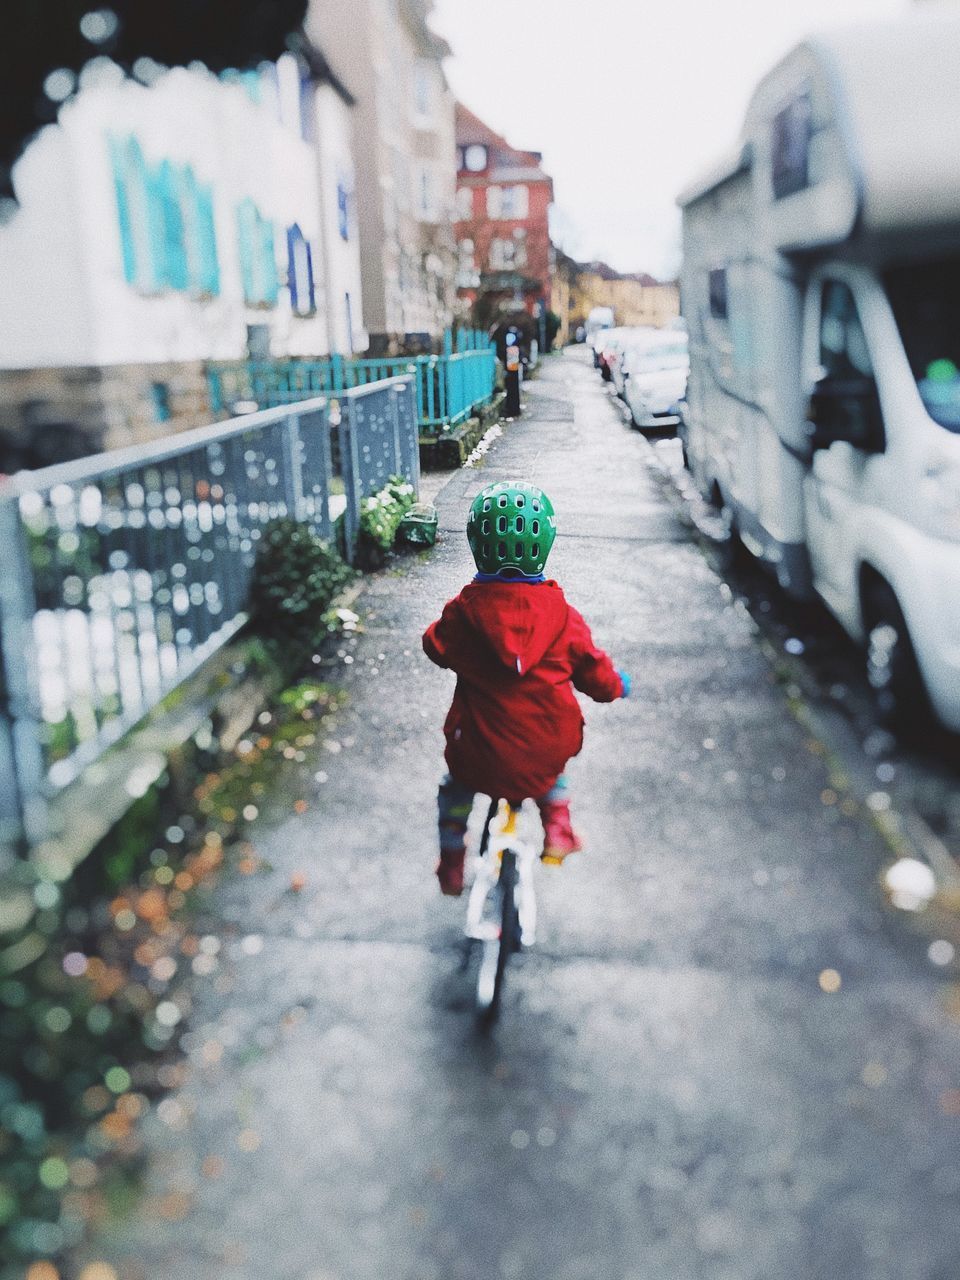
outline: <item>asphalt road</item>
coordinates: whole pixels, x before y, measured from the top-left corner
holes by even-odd
[[[374,577],[360,600],[366,631],[344,643],[338,673],[350,701],[303,766],[314,783],[307,813],[292,811],[304,774],[264,802],[252,839],[272,870],[223,882],[209,927],[223,940],[216,980],[198,980],[185,1045],[189,1069],[184,1084],[146,1124],[148,1196],[131,1219],[93,1247],[125,1276],[175,1280],[954,1280],[960,1272],[960,1041],[954,985],[927,957],[927,940],[886,908],[877,878],[889,854],[869,821],[831,788],[824,759],[791,715],[757,645],[754,625],[704,559],[652,476],[649,445],[626,427],[587,363],[572,353],[549,360],[527,391],[527,412],[474,468],[456,474],[438,496],[443,537],[434,552]],[[588,845],[584,854],[540,875],[540,941],[511,971],[500,1024],[489,1034],[478,1031],[470,1007],[471,966],[461,938],[463,903],[440,898],[434,879],[434,806],[451,678],[421,655],[419,633],[473,571],[462,530],[469,501],[485,482],[528,476],[551,493],[561,528],[549,567],[634,684],[630,701],[587,708],[587,746],[570,768],[574,815]],[[307,880],[300,894],[287,891],[296,872]]]

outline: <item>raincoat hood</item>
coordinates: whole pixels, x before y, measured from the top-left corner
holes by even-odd
[[[460,600],[465,617],[472,627],[482,635],[500,662],[508,669],[523,676],[538,664],[563,631],[567,623],[569,608],[561,589],[555,581],[549,580],[537,584],[509,581],[470,583],[461,593]]]

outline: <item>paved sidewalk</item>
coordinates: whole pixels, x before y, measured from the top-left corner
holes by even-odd
[[[433,554],[377,576],[360,599],[367,630],[344,647],[348,705],[310,765],[325,776],[307,814],[294,815],[288,794],[273,796],[253,836],[272,872],[227,881],[217,894],[225,956],[219,983],[198,983],[188,1042],[191,1071],[166,1120],[151,1122],[150,1202],[109,1247],[127,1273],[162,1280],[955,1280],[960,1252],[960,1040],[947,985],[927,960],[924,943],[884,909],[876,879],[886,853],[867,822],[844,815],[755,644],[752,628],[675,518],[648,471],[649,446],[625,426],[592,370],[570,352],[547,362],[527,390],[528,412],[490,451],[482,467],[457,473],[439,495],[442,537]],[[552,495],[561,527],[549,567],[634,684],[631,701],[587,708],[587,747],[569,771],[586,853],[540,878],[541,939],[511,972],[501,1024],[487,1039],[475,1029],[460,934],[463,906],[440,898],[434,882],[434,799],[452,679],[421,655],[419,633],[473,571],[462,530],[469,501],[482,484],[512,476],[531,477]],[[301,895],[285,892],[292,873],[308,876]]]

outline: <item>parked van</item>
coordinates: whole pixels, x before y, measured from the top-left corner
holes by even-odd
[[[936,11],[833,33],[801,43],[760,83],[748,108],[741,143],[730,159],[680,197],[683,216],[682,306],[689,328],[691,365],[685,414],[685,441],[689,464],[701,490],[719,504],[748,550],[772,567],[784,588],[800,596],[815,590],[851,636],[867,645],[869,675],[887,708],[902,711],[926,695],[943,724],[960,732],[960,76],[960,15]]]

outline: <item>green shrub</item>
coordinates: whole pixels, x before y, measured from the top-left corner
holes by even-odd
[[[358,560],[365,567],[375,567],[383,563],[387,552],[393,547],[398,527],[403,517],[416,500],[416,494],[412,485],[401,476],[393,476],[379,493],[362,499],[358,535]]]
[[[249,607],[254,626],[266,638],[291,641],[298,645],[312,645],[326,628],[322,618],[335,595],[350,581],[353,573],[336,551],[316,535],[308,524],[284,517],[265,526],[260,543],[250,590]]]

